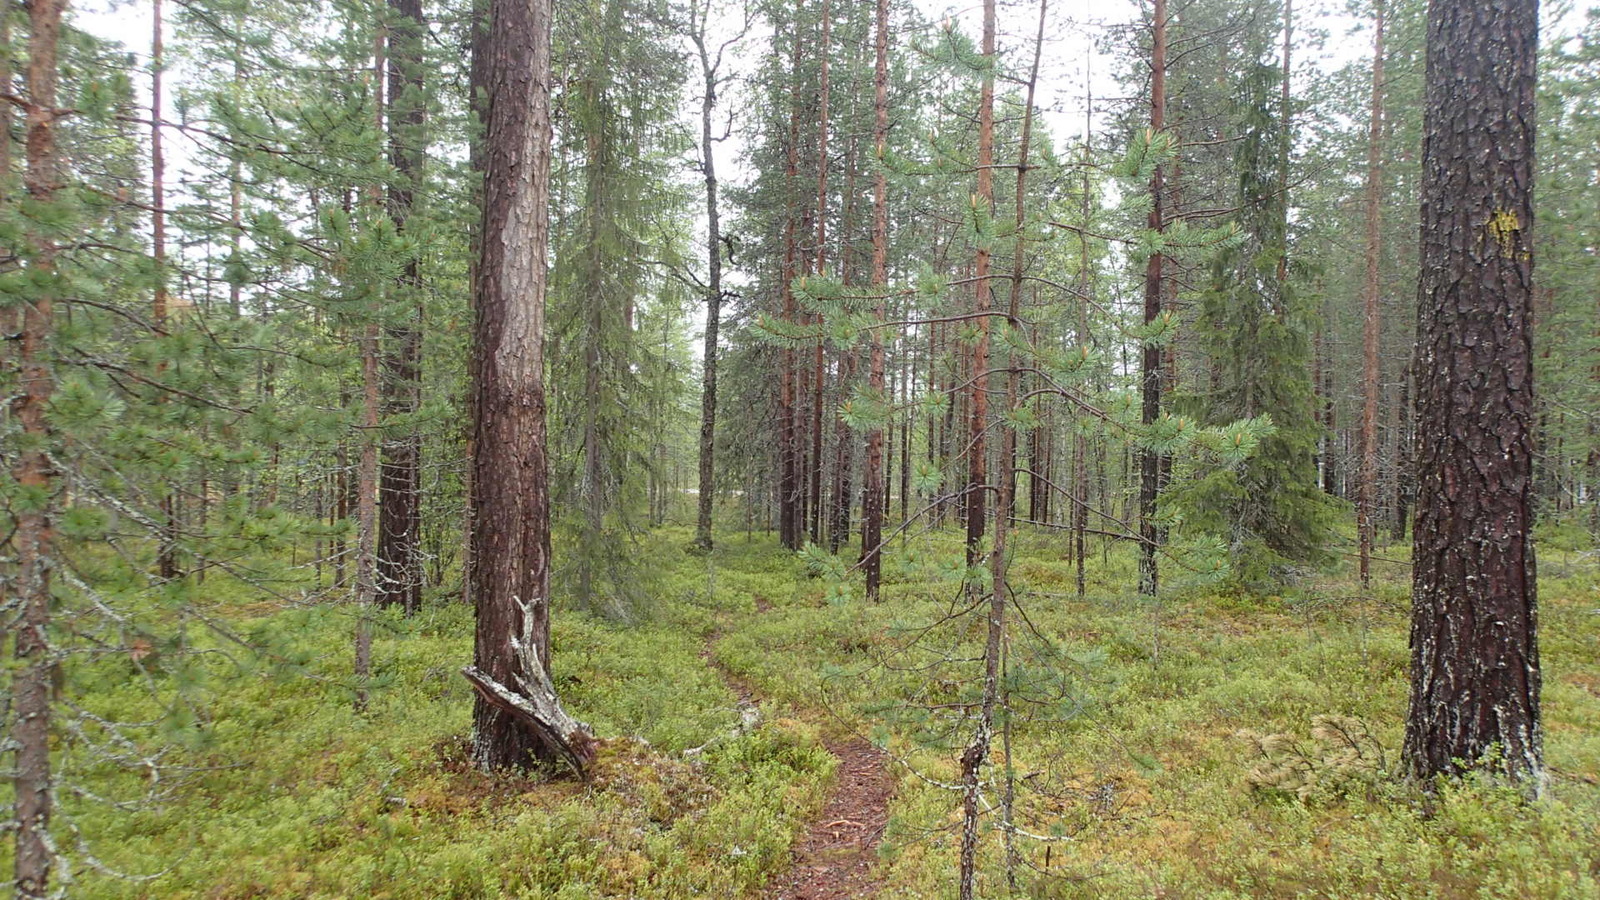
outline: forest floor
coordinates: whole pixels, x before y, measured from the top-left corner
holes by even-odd
[[[137,662],[113,656],[73,662],[64,683],[87,713],[151,722],[128,736],[166,745],[159,774],[90,752],[88,739],[61,744],[61,827],[73,897],[714,898],[953,897],[960,816],[956,766],[979,681],[982,622],[960,603],[961,549],[954,532],[898,543],[886,563],[883,602],[870,606],[761,534],[724,533],[710,558],[685,552],[692,532],[672,526],[649,534],[632,556],[656,603],[625,624],[558,607],[553,666],[566,705],[605,739],[591,779],[485,777],[463,761],[472,697],[458,667],[471,656],[471,612],[440,597],[414,618],[379,617],[370,710],[352,711],[351,606],[270,606],[251,590],[213,578],[211,617],[264,651],[250,657],[196,628],[185,640],[216,649],[152,681]],[[1407,693],[1405,568],[1392,565],[1365,595],[1340,570],[1261,593],[1179,583],[1157,603],[1132,596],[1133,559],[1114,546],[1095,550],[1081,601],[1062,534],[1021,531],[1012,575],[1017,592],[985,823],[1013,828],[986,827],[979,858],[981,895],[1056,898],[1571,898],[1600,896],[1600,573],[1592,546],[1545,545],[1540,562],[1547,758],[1553,775],[1547,797],[1530,805],[1505,786],[1474,779],[1425,800],[1392,778]]]
[[[886,753],[859,735],[825,737],[822,744],[835,761],[835,776],[821,811],[795,846],[788,869],[777,874],[762,893],[769,900],[841,900],[873,896],[877,891],[874,869],[875,852],[886,829],[893,782]],[[751,709],[753,721],[758,721],[761,699],[747,681],[728,671],[716,660],[715,647],[723,632],[719,630],[709,635],[703,657],[720,673],[743,707]],[[757,612],[771,611],[771,604],[758,598]]]

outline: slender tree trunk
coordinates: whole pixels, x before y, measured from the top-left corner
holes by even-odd
[[[842,415],[834,415],[834,493],[828,532],[829,552],[836,553],[849,539],[854,499],[854,433]],[[854,208],[857,159],[856,152],[857,142],[853,139],[848,142],[845,157],[845,179],[839,239],[841,247],[839,265],[842,285],[848,289],[854,282],[850,245],[854,224]],[[848,397],[855,383],[858,353],[852,346],[838,349],[838,376],[836,383],[839,398]]]
[[[40,289],[23,308],[20,337],[16,351],[20,382],[11,403],[12,415],[26,440],[15,461],[13,475],[20,486],[44,498],[43,503],[17,510],[12,540],[15,556],[15,586],[18,608],[11,675],[15,850],[13,877],[18,898],[45,898],[54,857],[48,829],[52,810],[51,722],[52,718],[52,677],[57,663],[48,637],[52,623],[51,568],[54,551],[53,521],[58,505],[58,476],[48,456],[53,432],[48,413],[54,385],[50,346],[54,327],[52,286],[58,249],[48,229],[30,230],[24,235],[34,282]],[[64,0],[33,0],[28,7],[30,26],[27,79],[25,189],[31,201],[44,208],[55,202],[60,170],[54,127],[62,113],[57,107],[57,50]]]
[[[722,297],[722,256],[717,177],[714,163],[712,121],[717,99],[718,71],[706,46],[706,22],[703,18],[694,39],[700,62],[704,89],[701,107],[701,149],[708,224],[708,271],[703,361],[703,381],[699,443],[699,490],[695,546],[709,552],[713,546],[712,518],[716,490],[714,460],[719,326]]]
[[[484,173],[487,163],[488,106],[491,0],[471,0],[471,11],[467,108],[469,123],[473,126],[468,143],[471,195],[478,216],[470,229],[467,306],[476,336],[483,250]],[[460,549],[462,578],[460,602],[476,608],[474,565],[474,497],[476,493],[477,387],[480,382],[479,348],[474,337],[467,354],[468,388],[463,402],[466,424],[463,435],[462,492],[466,499],[461,514],[462,530]]]
[[[915,347],[909,335],[900,345],[900,350],[897,354],[903,361],[901,365],[901,396],[907,410],[901,423],[900,435],[899,499],[901,522],[908,521],[911,498],[911,462],[913,431],[913,420],[910,401],[914,394],[917,382],[917,359]]]
[[[1341,481],[1341,436],[1338,426],[1338,409],[1335,394],[1335,367],[1332,363],[1332,350],[1328,348],[1325,335],[1327,330],[1325,325],[1320,333],[1324,335],[1322,350],[1322,376],[1319,388],[1322,423],[1324,431],[1323,478],[1323,491],[1331,496],[1343,496]],[[1324,322],[1331,321],[1333,310],[1332,302],[1324,302]]]
[[[1370,587],[1370,563],[1374,534],[1373,506],[1376,498],[1377,422],[1381,376],[1379,357],[1380,327],[1380,290],[1382,172],[1381,143],[1383,124],[1383,90],[1385,11],[1383,0],[1377,0],[1370,110],[1365,220],[1366,234],[1363,312],[1363,411],[1360,435],[1357,514],[1359,572],[1363,588]]]
[[[831,19],[830,0],[821,0],[819,15],[820,45],[818,50],[819,76],[817,124],[817,196],[815,210],[815,244],[811,273],[821,277],[826,267],[828,157],[830,89]],[[819,339],[813,350],[813,362],[810,436],[811,440],[810,463],[808,470],[810,523],[810,541],[820,544],[822,523],[823,441],[823,415],[826,374],[824,342]],[[813,320],[820,325],[822,318],[819,312]]]
[[[972,900],[975,896],[976,853],[979,831],[981,772],[987,758],[993,734],[993,717],[998,694],[999,666],[1005,623],[1006,597],[1003,572],[991,588],[987,610],[984,687],[980,716],[962,758],[963,826],[960,854],[960,900]],[[966,498],[966,560],[968,567],[978,565],[986,523],[987,459],[986,443],[989,312],[992,306],[992,287],[989,281],[991,256],[986,244],[980,244],[975,263],[975,304],[977,337],[971,348],[972,376],[969,440],[967,446],[969,470]],[[996,30],[995,0],[984,0],[981,52],[990,65],[984,69],[980,95],[978,149],[978,192],[973,202],[992,218],[995,210],[993,182],[994,147],[994,73]],[[996,521],[995,561],[1004,553],[1005,522]],[[998,514],[1009,515],[1008,498],[1003,496]],[[979,590],[975,585],[968,585],[969,597]]]
[[[582,544],[593,547],[605,541],[604,519],[610,500],[606,486],[609,475],[601,433],[600,408],[602,402],[602,348],[611,298],[605,294],[597,274],[603,272],[607,264],[601,230],[602,216],[609,214],[608,176],[611,170],[612,143],[603,126],[588,130],[583,182],[587,229],[584,242],[586,284],[596,289],[593,294],[584,298],[582,352],[584,368],[581,446],[583,471],[578,492],[584,526]],[[576,598],[581,607],[590,608],[594,597],[594,576],[598,565],[590,554],[579,554],[577,561]],[[585,105],[599,112],[608,101],[600,96],[592,80],[587,80],[577,89],[585,95]]]
[[[983,713],[992,729],[998,691],[998,676],[1004,669],[1007,611],[1009,599],[1007,546],[1015,507],[1017,472],[1017,436],[1014,424],[1021,397],[1021,375],[1014,351],[1007,351],[1006,419],[1001,427],[1001,475],[995,515],[994,538],[990,562],[992,581],[986,649],[987,654]],[[1026,186],[1035,97],[1047,20],[1047,0],[1040,0],[1038,27],[1034,43],[1032,65],[1026,85],[1015,182],[1015,238],[1007,317],[1007,326],[1014,332],[1021,328],[1020,308],[1026,259]],[[1008,886],[1015,891],[1020,858],[1014,840],[1014,778],[1011,768],[1009,718],[1005,734],[1005,787],[1002,797],[1002,824]],[[995,52],[991,43],[987,52]]]
[[[885,394],[885,358],[881,325],[886,319],[888,223],[887,208],[887,182],[883,162],[887,149],[888,127],[888,0],[875,0],[874,132],[875,156],[879,164],[875,166],[872,245],[872,286],[879,297],[873,313],[878,327],[871,331],[869,351],[869,391],[877,398]],[[862,532],[862,558],[867,600],[876,602],[879,598],[881,575],[881,554],[883,507],[883,462],[884,424],[878,423],[868,432],[866,444],[866,464]]]
[[[1414,535],[1411,695],[1403,751],[1406,770],[1420,780],[1488,762],[1538,792],[1544,780],[1533,541],[1533,486],[1532,203],[1538,0],[1506,0],[1490,16],[1476,5],[1434,2],[1428,11],[1419,304],[1416,348],[1417,518]]]
[[[780,464],[779,516],[780,543],[785,549],[798,550],[802,542],[803,504],[800,481],[799,419],[797,391],[797,357],[793,348],[786,345],[780,352],[779,448]],[[801,51],[799,6],[794,9],[790,70],[790,119],[786,145],[784,251],[782,271],[782,315],[785,322],[797,322],[797,311],[792,285],[797,273],[796,201],[799,169],[798,152],[800,110],[799,99],[799,74]]]
[[[1086,537],[1090,484],[1088,461],[1088,439],[1081,428],[1073,434],[1073,486],[1069,513],[1077,597],[1082,602],[1086,597]],[[1080,233],[1080,299],[1077,305],[1077,340],[1081,347],[1088,348],[1090,339],[1090,302],[1095,284],[1091,267],[1091,259],[1087,235]],[[1093,127],[1093,100],[1092,79],[1086,78],[1082,192],[1080,214],[1086,226],[1091,219],[1091,190],[1090,173]]]
[[[1291,154],[1293,142],[1292,66],[1293,0],[1284,0],[1282,46],[1281,53],[1280,116],[1282,124],[1279,135],[1278,188],[1280,195],[1279,213],[1283,239],[1278,258],[1276,276],[1279,283],[1279,299],[1287,298],[1288,266],[1289,196],[1291,184]]]
[[[158,337],[166,335],[169,301],[166,272],[165,156],[161,122],[164,88],[164,66],[163,13],[161,0],[153,0],[152,14],[151,67],[151,198],[152,258],[157,275],[152,305],[152,325]],[[175,491],[170,488],[164,490],[159,502],[161,524],[156,566],[159,577],[166,581],[178,577],[177,549],[178,511]],[[158,364],[158,372],[165,365]]]
[[[1139,593],[1153,597],[1159,589],[1157,552],[1163,536],[1156,519],[1163,470],[1166,466],[1164,454],[1147,448],[1140,453],[1139,526],[1140,532]],[[1165,128],[1167,31],[1167,0],[1153,0],[1150,131],[1157,134]],[[1142,423],[1148,427],[1160,418],[1162,394],[1165,388],[1161,347],[1148,344],[1142,348],[1141,369]],[[1147,260],[1144,288],[1143,320],[1148,325],[1162,316],[1163,256],[1157,251]],[[1152,201],[1146,226],[1157,233],[1164,229],[1164,168],[1157,165],[1150,187]]]
[[[1392,539],[1401,542],[1406,538],[1409,526],[1412,485],[1411,463],[1413,440],[1410,418],[1412,370],[1408,364],[1403,371],[1398,404],[1398,418],[1395,456],[1395,516],[1392,525]]]
[[[407,260],[396,286],[402,295],[411,294],[412,315],[406,324],[388,329],[389,352],[383,356],[383,411],[387,416],[408,419],[393,435],[384,437],[380,485],[380,515],[377,550],[377,601],[384,606],[400,605],[409,616],[420,607],[422,577],[419,538],[421,522],[420,471],[421,437],[413,418],[420,405],[421,330],[416,325],[424,319],[418,258],[413,256]],[[426,108],[422,52],[423,14],[421,0],[387,0],[394,24],[389,36],[388,103],[388,153],[397,178],[388,188],[389,213],[399,234],[406,234],[421,176],[425,143]]]
[[[550,513],[546,448],[543,344],[551,141],[551,0],[493,0],[485,65],[488,100],[481,258],[478,274],[476,445],[473,504],[473,595],[476,599],[475,664],[465,671],[479,692],[474,711],[473,757],[484,771],[523,768],[535,761],[564,759],[581,769],[594,752],[585,728],[545,706],[531,714],[526,706],[539,699],[558,707],[550,679],[549,633]]]
[[[357,622],[355,640],[354,672],[357,682],[355,706],[358,711],[365,710],[368,701],[366,683],[370,676],[371,646],[371,610],[378,598],[376,546],[377,542],[377,514],[376,499],[378,468],[378,449],[377,445],[379,421],[378,358],[379,327],[374,323],[366,326],[361,342],[362,394],[362,427],[357,479],[357,513],[358,525],[356,578]]]
[[[381,288],[374,293],[374,303],[360,341],[360,354],[362,378],[362,409],[357,486],[357,509],[358,525],[356,583],[357,620],[354,643],[355,710],[365,711],[368,702],[367,683],[370,676],[371,634],[371,612],[379,598],[378,571],[378,460],[380,386],[379,381],[380,330],[377,318],[382,301]],[[384,116],[385,32],[379,27],[374,40],[373,88],[375,124],[381,133]],[[374,206],[381,201],[375,187],[369,199]]]

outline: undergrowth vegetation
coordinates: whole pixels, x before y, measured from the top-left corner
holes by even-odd
[[[883,897],[953,896],[960,797],[949,789],[980,667],[981,626],[959,609],[959,536],[933,533],[898,543],[887,563],[881,604],[847,598],[761,535],[724,534],[712,558],[685,552],[691,531],[667,527],[635,548],[657,591],[654,619],[629,627],[562,610],[554,624],[555,678],[569,708],[606,740],[591,780],[483,777],[465,761],[472,695],[457,669],[471,657],[471,611],[442,598],[413,619],[380,616],[370,710],[352,712],[349,607],[263,607],[214,578],[214,613],[267,652],[246,655],[210,630],[196,628],[192,677],[211,699],[175,724],[153,708],[181,694],[124,654],[74,664],[67,673],[84,708],[163,718],[168,753],[151,768],[86,756],[66,739],[63,759],[95,793],[63,797],[62,840],[82,840],[97,862],[68,873],[72,897],[748,897],[788,864],[791,843],[825,801],[835,764],[823,741],[852,729],[870,734],[901,762],[880,864]],[[1406,699],[1406,585],[1399,565],[1364,598],[1347,580],[1306,581],[1270,596],[1197,586],[1153,602],[1132,597],[1132,556],[1116,546],[1092,555],[1088,597],[1080,602],[1060,534],[1023,532],[1012,570],[1020,616],[1008,652],[1006,723],[1017,790],[1017,896],[1068,898],[1242,897],[1563,898],[1600,896],[1600,570],[1581,552],[1548,567],[1541,586],[1549,795],[1534,804],[1491,780],[1468,780],[1425,798],[1393,777]],[[981,895],[1007,894],[1003,840],[995,830],[983,845]],[[740,731],[737,685],[761,699],[761,724]],[[997,753],[995,803],[1005,770]]]

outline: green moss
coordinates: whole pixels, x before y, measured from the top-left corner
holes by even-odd
[[[957,797],[934,782],[952,780],[965,725],[936,706],[971,698],[981,630],[960,619],[938,629],[960,587],[946,566],[960,539],[949,532],[898,543],[887,563],[883,603],[832,603],[796,557],[730,533],[709,558],[687,554],[688,529],[663,529],[645,543],[662,592],[657,620],[625,628],[563,609],[555,618],[555,673],[566,704],[607,740],[591,783],[482,777],[461,760],[472,695],[457,669],[471,654],[472,614],[457,605],[431,606],[413,620],[379,616],[374,653],[377,675],[367,716],[351,711],[350,607],[277,610],[222,577],[207,582],[212,613],[271,652],[258,656],[208,654],[147,681],[124,655],[73,661],[67,685],[87,710],[161,722],[136,737],[170,746],[163,782],[103,765],[74,742],[62,743],[62,763],[98,795],[147,802],[132,813],[63,793],[64,815],[108,868],[158,876],[142,883],[76,870],[73,897],[175,897],[751,897],[788,862],[791,845],[832,784],[834,760],[820,745],[824,734],[871,728],[921,774],[896,769],[898,788],[881,852],[885,897],[946,897],[955,885]],[[1025,699],[1012,723],[1020,824],[1059,842],[1020,841],[1027,896],[1101,898],[1190,897],[1566,898],[1600,895],[1600,618],[1593,614],[1597,570],[1576,563],[1542,584],[1549,798],[1533,805],[1484,780],[1447,787],[1431,810],[1380,770],[1347,767],[1312,735],[1314,718],[1357,720],[1388,762],[1398,748],[1406,699],[1406,587],[1399,575],[1378,582],[1367,599],[1338,576],[1263,596],[1205,589],[1151,603],[1130,596],[1134,560],[1127,548],[1093,549],[1089,599],[1079,603],[1062,535],[1020,532],[1015,574],[1029,624],[1014,631],[1008,690]],[[1238,735],[1247,730],[1305,741],[1322,772],[1307,792],[1263,790],[1250,776],[1264,758]],[[725,673],[763,696],[763,725],[733,738],[737,696]],[[1003,896],[1001,841],[991,832],[981,854],[983,896]],[[179,695],[208,698],[193,715],[160,714]],[[188,638],[199,647],[233,646],[197,627]],[[711,742],[693,761],[678,751]]]

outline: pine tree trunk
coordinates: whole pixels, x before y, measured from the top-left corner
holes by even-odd
[[[1543,780],[1534,552],[1531,539],[1533,500],[1532,201],[1538,3],[1534,0],[1510,0],[1492,7],[1434,1],[1428,15],[1419,302],[1416,363],[1417,517],[1415,524],[1410,705],[1403,750],[1406,769],[1419,780],[1488,762],[1538,792]]]
[[[872,250],[872,286],[879,297],[873,313],[878,327],[871,331],[869,354],[869,391],[877,398],[885,395],[885,358],[881,325],[886,319],[888,219],[887,212],[887,178],[882,162],[887,151],[888,123],[888,0],[875,0],[874,137],[875,158],[879,161],[874,175]],[[884,516],[883,459],[884,425],[876,422],[867,435],[862,534],[862,558],[867,600],[875,602],[880,598],[882,522]]]
[[[378,447],[380,418],[379,353],[380,328],[377,322],[378,309],[371,309],[359,343],[362,379],[362,409],[357,486],[357,510],[358,526],[356,576],[357,619],[354,642],[355,709],[359,712],[366,710],[368,699],[366,683],[370,677],[371,633],[371,613],[379,598],[378,571]],[[374,42],[373,88],[375,125],[381,132],[384,116],[385,31],[381,27],[376,30]],[[381,200],[374,186],[369,200],[374,206]]]
[[[546,448],[543,344],[551,138],[551,0],[494,0],[485,61],[488,100],[481,258],[478,273],[476,347],[478,370],[475,431],[472,593],[476,601],[475,664],[465,672],[479,692],[474,711],[473,757],[485,771],[528,767],[531,762],[564,759],[580,769],[593,755],[592,742],[580,723],[547,713],[560,710],[550,683],[549,641],[550,511]]]
[[[792,347],[785,345],[780,352],[779,429],[779,521],[780,543],[785,549],[798,550],[802,542],[803,496],[800,481],[800,451],[797,355]],[[781,272],[782,319],[790,324],[798,320],[792,285],[797,274],[796,189],[799,174],[798,153],[800,111],[799,98],[799,74],[801,53],[799,6],[794,11],[791,40],[790,81],[790,119],[786,144],[784,254]]]
[[[165,157],[161,121],[164,87],[163,67],[165,63],[163,35],[163,14],[161,0],[154,0],[152,7],[151,74],[151,120],[150,124],[152,257],[157,277],[152,304],[152,326],[157,336],[165,336],[167,327],[169,300],[166,275]],[[156,566],[159,577],[167,581],[178,577],[177,546],[178,518],[177,499],[174,491],[169,488],[162,493],[159,503],[161,513]],[[158,363],[158,372],[166,367]]]
[[[1167,458],[1156,450],[1144,449],[1140,455],[1139,525],[1140,531],[1139,593],[1153,597],[1160,587],[1157,553],[1163,534],[1156,520],[1158,499]],[[1158,133],[1165,127],[1167,31],[1167,0],[1153,0],[1151,78],[1151,132]],[[1141,422],[1148,427],[1160,418],[1162,394],[1165,388],[1161,347],[1148,344],[1141,349]],[[1147,325],[1162,315],[1163,283],[1163,257],[1158,251],[1147,260],[1144,288],[1143,320]],[[1152,201],[1146,225],[1151,231],[1160,232],[1164,229],[1164,171],[1159,165],[1152,178],[1150,189]]]
[[[54,328],[52,284],[58,248],[48,230],[29,230],[25,235],[33,281],[40,288],[23,308],[20,337],[16,348],[19,384],[11,403],[13,419],[27,441],[15,460],[13,476],[21,487],[46,498],[41,505],[17,510],[12,540],[15,556],[16,628],[11,672],[14,812],[12,826],[15,830],[14,881],[18,898],[45,898],[54,856],[49,835],[53,787],[50,743],[52,712],[52,678],[56,663],[49,639],[51,624],[51,569],[54,552],[53,520],[58,506],[58,477],[47,452],[52,438],[49,408],[54,385],[50,346]],[[54,127],[63,112],[57,109],[57,48],[65,0],[33,0],[28,7],[30,26],[28,53],[24,187],[31,202],[45,208],[55,202],[60,170]]]
[[[1402,541],[1406,538],[1410,522],[1410,505],[1412,490],[1412,451],[1414,440],[1411,427],[1411,390],[1412,372],[1408,364],[1403,371],[1397,408],[1397,430],[1395,456],[1394,499],[1395,512],[1391,536],[1394,541]]]
[[[989,280],[991,259],[987,244],[980,244],[975,261],[975,303],[977,337],[969,349],[972,367],[970,396],[965,541],[966,562],[969,567],[980,565],[981,542],[985,533],[988,483],[986,442],[989,315],[992,305],[992,287]],[[979,720],[962,756],[963,824],[960,852],[960,900],[975,898],[976,853],[979,834],[981,771],[986,762],[992,738],[1006,603],[1003,573],[995,573],[1000,577],[991,587],[987,609],[984,686]],[[973,202],[992,218],[995,210],[993,182],[994,140],[994,68],[985,68],[980,93],[978,149],[978,190]],[[996,21],[995,0],[984,0],[981,52],[989,63],[995,62]],[[1005,524],[997,522],[996,553],[1004,553]],[[969,600],[976,606],[978,586],[968,583]],[[1009,515],[1010,509],[997,503],[997,513]]]
[[[392,29],[389,34],[388,105],[388,137],[390,161],[398,177],[388,188],[388,210],[398,233],[406,234],[422,172],[426,110],[422,53],[423,14],[421,0],[388,0]],[[399,605],[409,616],[420,608],[422,576],[419,540],[421,522],[420,471],[421,438],[415,423],[408,422],[393,435],[385,437],[379,490],[380,516],[378,535],[378,602],[385,606]],[[421,283],[418,259],[408,258],[396,286],[402,294],[413,294],[411,322],[388,330],[389,351],[383,356],[383,411],[386,417],[412,418],[420,405],[421,331],[413,324],[422,322]]]
[[[1373,69],[1371,90],[1365,220],[1366,234],[1363,313],[1363,412],[1360,439],[1357,509],[1359,575],[1364,589],[1370,585],[1370,562],[1375,529],[1373,511],[1376,496],[1377,426],[1381,372],[1379,363],[1380,313],[1381,206],[1383,177],[1380,145],[1383,131],[1383,80],[1385,11],[1383,1],[1379,0],[1376,10]]]
[[[825,273],[828,205],[827,199],[830,86],[831,20],[830,0],[821,0],[819,15],[820,41],[818,50],[819,76],[817,124],[817,196],[815,210],[815,244],[811,272],[820,277]],[[813,349],[812,399],[809,410],[811,418],[810,431],[811,444],[808,473],[809,492],[808,507],[810,511],[809,534],[812,543],[820,544],[822,539],[823,417],[826,374],[824,342],[819,338]],[[818,313],[813,316],[815,324],[822,324],[822,315]]]
[[[354,674],[357,682],[355,708],[361,712],[367,705],[366,682],[370,676],[371,640],[371,610],[378,598],[376,546],[377,514],[376,499],[378,468],[377,430],[379,425],[378,347],[379,327],[375,323],[367,325],[361,341],[362,399],[362,426],[357,478],[357,513],[358,525],[356,575],[357,624],[356,628]]]

